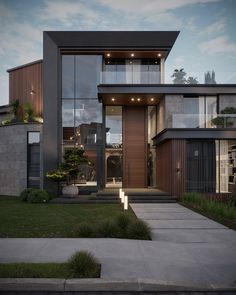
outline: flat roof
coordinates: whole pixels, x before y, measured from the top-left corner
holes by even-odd
[[[152,50],[163,49],[170,50],[173,46],[180,32],[178,31],[45,31],[43,35],[47,34],[56,45],[61,48],[66,47],[80,48],[85,50],[86,48],[91,49],[125,49],[129,50],[148,49]]]
[[[39,59],[39,60],[34,61],[21,65],[7,70],[8,73],[12,71],[16,70],[29,66],[39,63],[42,63],[43,61],[43,59]]]

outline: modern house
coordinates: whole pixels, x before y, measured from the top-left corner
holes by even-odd
[[[85,150],[90,162],[84,166],[76,184],[82,188],[93,191],[105,188],[157,188],[172,195],[180,196],[184,191],[196,191],[208,194],[229,194],[236,191],[236,107],[236,84],[197,83],[195,79],[186,84],[184,80],[165,80],[165,62],[180,32],[170,31],[130,32],[44,32],[43,60],[38,61],[8,70],[9,74],[10,102],[18,98],[21,103],[30,102],[39,117],[43,117],[43,123],[11,124],[0,127],[0,194],[16,194],[28,186],[57,190],[58,186],[45,178],[46,172],[58,168],[65,150],[72,147],[77,147]]]

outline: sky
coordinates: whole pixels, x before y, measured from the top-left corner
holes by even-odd
[[[236,83],[236,0],[0,0],[0,105],[8,104],[8,76],[7,69],[43,58],[43,31],[131,31],[158,31],[179,30],[180,34],[166,62],[166,82],[175,68],[184,68],[188,75],[196,77],[201,82],[206,71],[215,70],[217,83]]]

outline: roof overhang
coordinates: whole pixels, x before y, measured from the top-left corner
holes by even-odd
[[[206,85],[208,84],[186,85],[164,84],[158,84],[153,85],[149,84],[115,84],[106,84],[98,85],[98,95],[99,101],[106,105],[113,104],[119,104],[124,105],[128,103],[133,96],[135,99],[138,97],[142,98],[146,105],[146,101],[152,98],[155,98],[155,102],[157,102],[163,97],[168,94],[189,95],[211,95],[228,94],[232,94],[236,95],[236,84],[228,84],[226,85],[222,84]],[[116,100],[112,104],[112,98]]]
[[[165,129],[158,134],[153,138],[152,137],[153,143],[153,144],[157,146],[168,140],[175,139],[191,139],[206,140],[235,139],[236,129],[236,128],[229,128],[231,129],[223,128],[167,128],[169,129]]]

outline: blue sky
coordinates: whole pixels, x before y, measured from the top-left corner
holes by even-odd
[[[173,49],[166,62],[166,73],[172,73],[175,68],[183,67],[189,74],[197,77],[201,82],[205,71],[215,69],[217,82],[225,82],[236,83],[236,0],[0,0],[0,105],[8,103],[8,75],[5,70],[43,57],[42,31],[47,30],[119,30],[123,31],[130,30],[180,30],[181,32]]]

